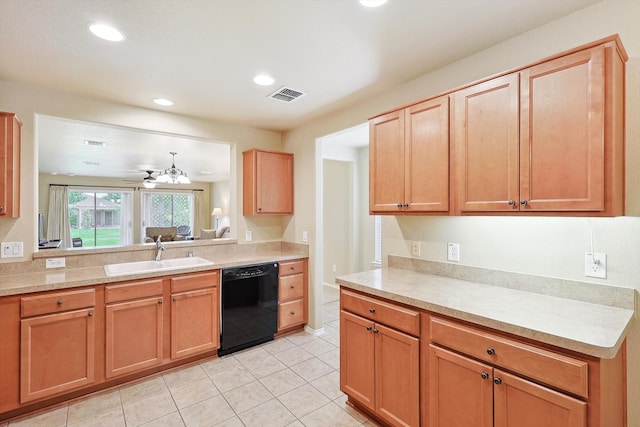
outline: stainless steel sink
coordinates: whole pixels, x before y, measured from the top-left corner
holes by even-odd
[[[214,265],[214,262],[198,257],[187,257],[183,258],[167,259],[159,261],[146,261],[132,262],[104,265],[104,271],[107,276],[113,276],[139,274],[162,271],[168,271],[176,269]]]

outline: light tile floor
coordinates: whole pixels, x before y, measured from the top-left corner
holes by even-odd
[[[262,427],[295,426],[375,426],[370,421],[346,405],[346,397],[339,389],[339,301],[328,297],[324,306],[325,335],[316,336],[301,332],[247,350],[153,377],[142,382],[105,392],[35,416],[0,425],[0,427],[133,427],[142,426],[151,427],[258,426]]]

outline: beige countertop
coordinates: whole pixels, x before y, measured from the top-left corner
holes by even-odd
[[[397,268],[381,268],[338,277],[335,281],[342,286],[430,311],[559,347],[600,358],[613,358],[619,350],[633,322],[634,310],[625,309],[536,293],[456,279]]]
[[[0,276],[0,297],[36,292],[64,289],[92,285],[134,280],[144,278],[179,274],[191,272],[202,271],[273,262],[277,262],[308,257],[298,252],[283,250],[269,250],[258,253],[252,252],[245,254],[235,252],[229,255],[219,254],[215,256],[197,255],[215,263],[214,265],[176,269],[169,271],[162,271],[154,273],[132,274],[117,276],[106,276],[103,266],[96,266],[77,268],[59,268],[38,272],[7,274]]]

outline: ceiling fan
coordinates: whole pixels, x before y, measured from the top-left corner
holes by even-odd
[[[148,174],[142,179],[142,183],[144,187],[150,189],[155,188],[155,187],[158,182],[156,181],[156,177],[153,176],[153,173],[158,172],[160,171],[148,170],[143,170]],[[140,183],[139,179],[124,179],[124,181],[138,184]]]

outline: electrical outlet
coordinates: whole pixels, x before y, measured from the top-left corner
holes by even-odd
[[[59,258],[47,258],[46,261],[46,267],[47,269],[54,268],[62,268],[66,266],[65,258],[61,257]]]
[[[412,241],[412,255],[415,256],[420,256],[420,253],[421,245],[419,241]]]
[[[245,240],[248,242],[252,241],[252,231],[246,231],[245,234]]]
[[[332,267],[332,271],[335,272],[337,271],[337,267],[336,264],[333,264]]]
[[[457,243],[448,243],[447,246],[447,259],[448,261],[452,261],[459,262],[460,258],[460,245]]]
[[[606,278],[606,254],[602,253],[597,253],[585,252],[585,276],[588,277],[602,278]]]

